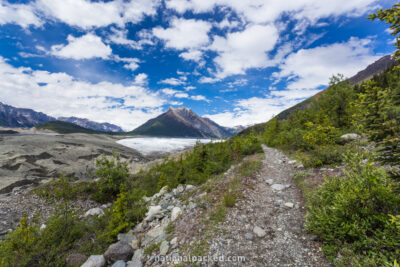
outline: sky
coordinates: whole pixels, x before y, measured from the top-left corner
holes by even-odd
[[[120,126],[125,130],[131,130],[172,107],[188,107],[201,116],[205,116],[224,126],[249,125],[266,121],[283,110],[313,95],[326,87],[331,76],[339,73],[349,78],[381,57],[394,52],[393,39],[384,22],[366,20],[367,15],[380,8],[388,8],[397,1],[385,0],[186,0],[110,0],[106,1],[74,0],[0,0],[0,102],[22,108],[29,108],[54,116],[75,116],[99,122],[109,122]]]

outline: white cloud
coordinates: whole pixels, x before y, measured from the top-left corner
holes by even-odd
[[[146,31],[144,30],[140,31],[137,35],[140,39],[139,41],[135,41],[130,39],[129,40],[127,36],[128,34],[128,30],[124,29],[111,28],[111,30],[112,34],[109,35],[107,41],[116,44],[130,47],[130,48],[139,50],[143,49],[143,46],[148,45],[153,45],[154,43],[152,40],[152,35]]]
[[[195,96],[190,96],[190,99],[197,101],[203,101],[210,102],[205,96],[201,95],[193,95]]]
[[[187,86],[183,88],[187,91],[195,90],[197,88],[193,86]]]
[[[25,29],[31,25],[38,27],[42,25],[43,21],[35,14],[34,10],[31,6],[27,5],[19,4],[11,4],[4,2],[0,2],[0,25],[6,24],[10,23],[19,25]]]
[[[226,38],[218,36],[215,37],[213,42],[208,49],[218,52],[219,54],[214,60],[214,61],[218,68],[216,75],[217,78],[221,79],[231,75],[241,74],[245,74],[245,71],[250,68],[262,68],[271,65],[267,53],[274,48],[279,36],[278,31],[273,25],[250,25],[244,30],[240,32],[229,33]]]
[[[169,78],[159,81],[160,84],[166,84],[176,86],[185,84],[185,81],[181,79],[173,78]]]
[[[180,13],[192,10],[196,13],[202,13],[211,11],[217,6],[229,8],[242,18],[251,23],[268,23],[273,22],[279,18],[282,13],[290,13],[290,16],[298,20],[306,19],[312,23],[316,23],[318,19],[333,16],[345,15],[348,16],[359,16],[376,7],[376,0],[355,0],[351,1],[345,0],[326,1],[314,0],[289,0],[285,1],[279,0],[166,0],[166,7],[173,9]]]
[[[143,0],[119,1],[120,0],[104,2],[103,1],[95,2],[84,0],[37,0],[33,6],[47,17],[61,21],[71,26],[75,26],[85,29],[89,29],[95,27],[105,27],[109,25],[114,24],[121,26],[128,22],[136,23],[142,20],[146,15],[154,15],[160,2],[159,0]]]
[[[165,88],[161,90],[162,93],[170,96],[176,95],[175,94],[180,92],[180,91],[173,89],[169,88]]]
[[[227,111],[215,114],[209,114],[204,116],[207,117],[221,125],[229,127],[240,125],[251,125],[257,123],[265,122],[272,118],[273,116],[278,114],[285,109],[297,103],[297,101],[287,99],[283,97],[275,97],[268,96],[264,97],[254,97],[247,99],[242,99],[235,102],[234,105],[235,109],[232,111]]]
[[[209,42],[209,38],[208,33],[212,27],[210,23],[205,21],[192,19],[184,19],[175,17],[172,20],[169,28],[165,29],[161,27],[154,28],[153,31],[154,36],[164,41],[167,48],[171,48],[179,50],[188,49],[194,49],[205,45]]]
[[[179,56],[186,60],[190,60],[198,62],[202,60],[202,52],[199,50],[189,50],[191,51],[183,52],[179,55]]]
[[[188,94],[183,92],[179,92],[179,93],[174,94],[174,97],[179,98],[189,98],[189,95]]]
[[[229,20],[226,18],[220,22],[214,25],[218,28],[221,29],[233,29],[239,26],[240,25],[239,21],[233,20]]]
[[[367,39],[359,39],[353,37],[346,42],[333,44],[307,49],[302,49],[289,55],[279,67],[281,69],[279,73],[275,73],[275,77],[279,79],[287,78],[289,81],[287,88],[292,90],[295,89],[313,89],[325,85],[329,82],[329,78],[334,74],[341,73],[347,77],[351,77],[366,66],[379,58],[378,56],[375,56],[370,45],[371,40]]]
[[[45,71],[35,71],[28,68],[16,68],[5,62],[5,59],[0,57],[0,89],[1,87],[0,101],[18,107],[31,108],[55,117],[62,116],[74,116],[86,118],[94,121],[114,123],[121,126],[126,130],[130,130],[138,126],[153,117],[159,115],[162,111],[161,106],[166,104],[166,100],[144,87],[135,83],[126,86],[121,84],[108,82],[92,83],[79,80],[65,73],[52,73]],[[148,76],[142,73],[137,80],[141,81]],[[115,98],[124,100],[124,104],[113,100]]]
[[[140,60],[137,58],[122,58],[118,56],[114,56],[114,60],[118,62],[124,62],[128,63],[123,66],[123,67],[132,71],[135,71],[139,66]]]
[[[83,59],[98,58],[107,59],[112,53],[110,46],[106,45],[102,42],[101,38],[97,36],[92,33],[88,33],[85,35],[77,38],[71,35],[67,37],[68,43],[67,45],[55,45],[51,47],[51,54],[58,57],[65,58],[71,58],[77,60]]]
[[[134,84],[139,85],[143,85],[148,84],[148,75],[144,73],[141,73],[136,76],[135,75]]]

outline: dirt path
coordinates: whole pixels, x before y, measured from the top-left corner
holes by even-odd
[[[293,178],[295,171],[292,165],[288,163],[289,159],[284,154],[277,150],[263,146],[265,158],[261,172],[249,187],[245,189],[243,199],[239,200],[235,208],[231,209],[225,222],[218,227],[221,233],[214,237],[210,249],[211,255],[238,256],[244,256],[246,259],[245,263],[223,262],[218,262],[217,266],[330,266],[322,254],[319,243],[312,240],[313,238],[304,229],[304,219],[305,211],[301,197],[301,192],[295,184]]]

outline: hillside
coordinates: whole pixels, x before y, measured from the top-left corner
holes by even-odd
[[[103,132],[97,131],[85,128],[69,122],[59,121],[51,121],[39,126],[35,127],[38,129],[49,130],[62,134],[79,133],[94,134],[105,133]]]
[[[352,77],[347,80],[353,85],[361,83],[383,72],[389,68],[394,65],[394,58],[390,55],[386,55],[368,66],[363,70],[362,70]],[[279,119],[287,119],[289,116],[291,114],[297,110],[301,110],[307,107],[311,104],[312,100],[317,98],[320,94],[324,94],[323,93],[330,88],[328,88],[315,95],[283,111],[276,116]]]
[[[100,123],[88,120],[89,119],[85,119],[74,117],[58,117],[57,121],[62,121],[72,123],[76,125],[80,126],[84,128],[96,131],[105,132],[121,133],[123,132],[122,128],[116,125],[109,123]]]
[[[16,127],[29,128],[41,125],[50,121],[56,120],[54,117],[48,116],[46,114],[32,110],[33,109],[18,108],[8,105],[4,104],[0,102],[0,126],[7,127]]]
[[[201,117],[197,115],[192,111],[186,108],[170,108],[164,113],[155,118],[148,121],[134,130],[127,134],[153,136],[180,137],[209,138],[221,138],[227,136],[232,136],[232,133],[225,128],[217,124],[210,119]]]

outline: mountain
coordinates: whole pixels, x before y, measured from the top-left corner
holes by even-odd
[[[73,123],[62,121],[51,121],[35,128],[40,129],[50,130],[52,131],[63,134],[76,133],[81,133],[94,134],[103,133],[105,132],[97,131],[93,130],[82,127]]]
[[[49,122],[56,121],[56,120],[68,122],[87,129],[95,131],[108,132],[123,132],[123,130],[118,126],[108,123],[99,123],[95,122],[85,119],[74,117],[65,117],[55,118],[47,115],[41,112],[38,112],[31,109],[19,108],[4,104],[0,102],[0,126],[5,127],[13,127],[30,128],[43,125]]]
[[[138,135],[157,136],[180,137],[209,138],[221,138],[227,136],[233,136],[232,132],[207,118],[200,117],[191,110],[183,107],[181,108],[174,108],[170,107],[167,112],[164,113],[155,118],[148,121],[128,134]]]
[[[40,112],[37,112],[31,109],[18,108],[4,104],[0,102],[0,126],[9,127],[16,127],[29,128],[47,123],[47,122],[56,120],[56,119],[45,114]]]
[[[81,127],[97,131],[118,133],[123,132],[122,128],[116,125],[108,123],[100,123],[91,121],[87,119],[85,119],[74,117],[59,117],[58,120],[61,121],[72,123]]]
[[[358,73],[352,77],[347,80],[353,84],[357,84],[372,78],[375,75],[379,74],[383,72],[389,68],[394,65],[395,61],[391,55],[386,55],[368,66],[363,70]],[[277,115],[277,118],[281,120],[286,119],[290,116],[289,115],[298,109],[301,110],[309,106],[313,99],[317,97],[324,92],[328,88],[299,103],[298,104],[283,111]]]

